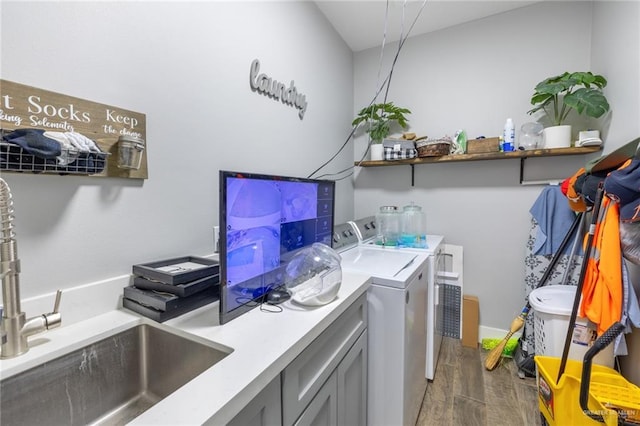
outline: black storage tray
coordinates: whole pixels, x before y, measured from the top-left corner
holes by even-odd
[[[213,289],[200,292],[186,298],[180,298],[184,302],[170,310],[162,311],[142,304],[130,299],[123,298],[123,307],[140,314],[157,322],[163,322],[181,315],[188,312],[219,300],[218,292],[217,292]]]
[[[190,306],[192,300],[196,297],[197,293],[194,295],[186,297],[180,297],[174,294],[160,292],[153,290],[146,290],[138,288],[134,286],[124,287],[124,297],[137,302],[143,305],[162,311],[171,311],[186,306]],[[212,288],[207,291],[208,294],[219,295],[219,288]]]
[[[135,287],[146,290],[153,290],[173,294],[180,297],[186,297],[211,287],[219,285],[219,275],[214,275],[185,283],[177,284],[168,284],[138,276],[134,276],[133,284]]]
[[[133,274],[152,280],[168,284],[180,284],[196,280],[205,277],[219,274],[219,262],[215,260],[193,256],[185,256],[177,258],[136,265],[133,265]]]

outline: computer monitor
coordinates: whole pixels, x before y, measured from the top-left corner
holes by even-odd
[[[225,323],[259,305],[268,292],[284,285],[284,268],[288,260],[299,250],[318,241],[331,246],[334,220],[335,181],[227,171],[221,169],[220,174],[220,325]]]

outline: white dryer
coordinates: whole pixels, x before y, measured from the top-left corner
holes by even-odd
[[[414,252],[428,255],[427,290],[426,329],[426,346],[425,377],[430,380],[434,380],[441,345],[443,337],[444,317],[444,292],[440,288],[442,274],[445,270],[444,245],[444,237],[439,235],[426,235],[426,248],[380,246],[376,244],[377,231],[375,217],[370,216],[351,222],[362,246],[377,248],[386,252]]]
[[[368,292],[368,419],[367,424],[384,426],[415,424],[427,386],[424,370],[426,355],[426,323],[424,319],[426,314],[428,263],[429,256],[425,253],[393,251],[384,251],[374,247],[367,247],[360,244],[351,224],[341,224],[334,227],[333,247],[341,254],[343,269],[372,275],[372,284]]]

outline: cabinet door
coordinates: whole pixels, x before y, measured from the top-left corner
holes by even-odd
[[[367,305],[366,294],[364,294],[342,314],[295,359],[282,371],[283,424],[287,426],[293,424],[326,381],[358,338],[367,327]]]
[[[339,365],[337,371],[337,393],[338,391],[337,422],[337,426],[364,426],[368,423],[366,422],[367,406],[367,330],[365,330],[358,339]]]
[[[228,423],[228,426],[276,426],[282,424],[281,405],[281,386],[280,377],[279,375],[266,387],[239,413]]]
[[[318,392],[304,411],[295,423],[296,426],[332,426],[336,425],[337,413],[337,372],[334,371]]]

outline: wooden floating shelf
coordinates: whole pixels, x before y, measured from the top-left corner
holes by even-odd
[[[467,161],[494,160],[507,159],[520,159],[540,157],[575,155],[594,153],[600,151],[603,146],[593,146],[589,147],[577,147],[546,149],[521,150],[510,152],[494,152],[470,154],[461,154],[447,155],[436,157],[428,157],[400,160],[363,161],[354,163],[355,166],[366,167],[377,167],[403,165],[414,165],[434,163],[445,163]]]

